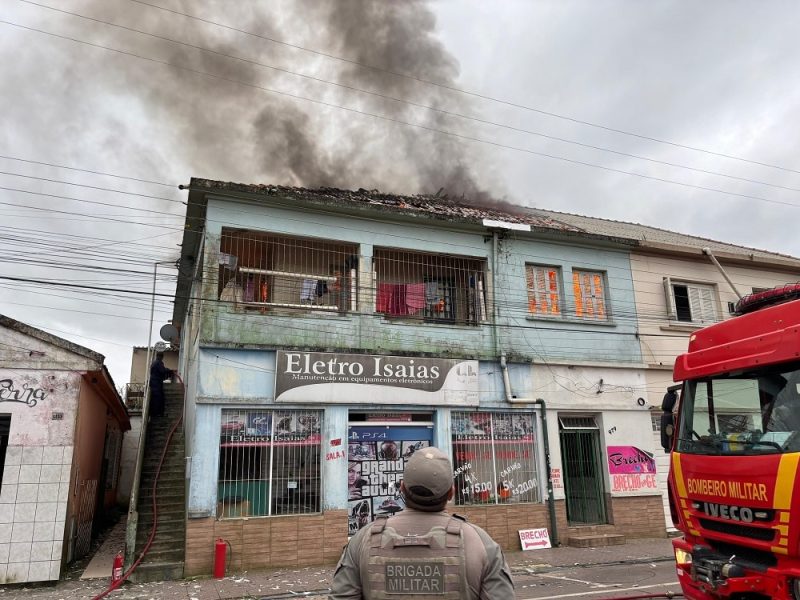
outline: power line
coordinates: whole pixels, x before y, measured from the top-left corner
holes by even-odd
[[[3,159],[33,164],[86,173],[110,177],[144,183],[157,185],[174,188],[177,187],[177,184],[170,184],[162,182],[134,177],[75,167],[59,164],[22,158],[8,155],[0,155],[0,158]]]
[[[285,41],[179,11],[141,0],[127,0],[139,4],[246,35],[327,58],[374,71],[380,72],[458,93],[562,120],[640,139],[761,166],[799,174],[799,170],[749,159],[676,142],[619,129],[537,108],[519,103],[494,97],[455,86],[423,78],[418,76],[380,67],[291,43]]]
[[[302,73],[289,69],[275,66],[244,57],[226,53],[202,46],[185,42],[150,32],[38,3],[31,0],[17,0],[25,3],[107,26],[116,28],[237,61],[337,87],[431,111],[436,113],[547,139],[598,151],[672,167],[684,169],[699,173],[723,177],[729,179],[791,191],[800,192],[800,188],[796,188],[671,162],[657,159],[543,133],[449,110],[357,87]]]
[[[682,187],[712,192],[730,196],[795,207],[796,204],[745,194],[658,177],[606,166],[521,147],[504,144],[486,139],[437,128],[419,123],[415,123],[392,117],[341,105],[226,77],[200,70],[175,64],[171,62],[143,56],[132,52],[125,51],[80,39],[58,34],[0,19],[0,23],[26,30],[88,46],[175,68],[202,76],[220,80],[282,96],[348,112],[400,125],[440,134],[462,140],[469,141],[568,163],[631,176],[647,180],[657,181]]]
[[[171,227],[149,223],[128,221],[114,218],[110,216],[97,215],[65,211],[49,208],[5,202],[0,202],[1,205],[40,211],[70,215],[75,215],[91,219],[104,220],[128,224],[134,224],[151,227],[156,227],[162,229],[170,229],[174,231],[182,231],[182,228],[176,227]],[[102,202],[76,198],[57,194],[53,194],[0,186],[0,190],[53,198],[63,199],[97,205],[107,206],[115,208],[121,208],[159,214],[173,218],[182,218],[182,216],[164,212],[110,204]]]
[[[102,187],[76,183],[67,181],[41,177],[5,171],[0,171],[0,175],[24,178],[65,185],[79,187],[128,195],[144,198],[163,200],[168,202],[177,203],[185,205],[185,201],[158,196],[150,195],[111,188]],[[145,210],[136,208],[130,207],[136,210]]]

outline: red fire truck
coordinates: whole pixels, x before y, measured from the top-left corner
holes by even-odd
[[[672,440],[671,466],[669,476],[669,502],[672,521],[684,536],[673,540],[678,575],[685,597],[692,599],[800,599],[800,366],[800,283],[745,296],[736,306],[738,317],[701,329],[690,336],[688,352],[675,359],[674,380],[683,384]]]

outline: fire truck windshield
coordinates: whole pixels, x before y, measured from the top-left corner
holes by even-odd
[[[680,410],[680,425],[677,447],[678,452],[697,454],[732,455],[800,452],[800,363],[794,363],[788,368],[785,364],[780,368],[687,381],[685,385]]]

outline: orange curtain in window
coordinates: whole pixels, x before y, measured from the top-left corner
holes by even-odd
[[[548,274],[550,302],[550,312],[555,315],[560,314],[560,302],[558,290],[558,283],[557,272],[554,270],[549,270]]]
[[[537,303],[535,289],[535,270],[529,266],[526,270],[526,275],[528,295],[529,313],[534,314],[537,312]]]
[[[602,279],[601,274],[596,274],[593,276],[594,288],[594,295],[596,308],[597,319],[605,319],[606,315],[605,314],[604,297]]]
[[[593,318],[595,315],[595,309],[592,296],[592,289],[590,277],[588,273],[584,273],[582,277],[582,292],[585,296],[586,301],[585,304],[586,316]]]
[[[583,297],[581,288],[580,275],[578,272],[573,272],[573,292],[575,300],[575,306],[576,316],[582,317],[584,312],[583,303]]]

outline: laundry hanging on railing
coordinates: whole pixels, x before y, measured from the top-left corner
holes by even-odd
[[[300,302],[307,301],[313,301],[315,297],[316,288],[317,284],[317,280],[311,279],[303,279],[302,284],[300,298]]]
[[[379,283],[376,296],[376,312],[394,316],[412,315],[417,313],[425,307],[425,284],[421,283],[402,284],[390,283]]]

